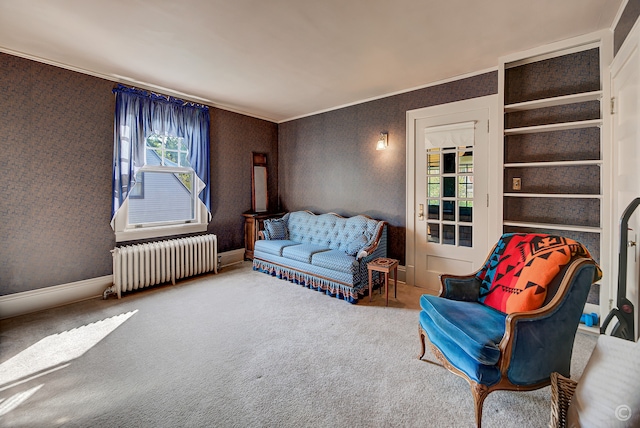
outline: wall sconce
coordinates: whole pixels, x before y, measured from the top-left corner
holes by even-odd
[[[376,150],[385,150],[388,146],[388,134],[386,133],[380,133],[380,136],[377,142],[376,146]]]

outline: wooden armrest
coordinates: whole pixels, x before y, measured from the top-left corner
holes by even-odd
[[[363,252],[367,254],[368,255],[372,253],[378,246],[384,230],[384,227],[386,227],[388,223],[385,221],[381,221],[379,227],[378,225],[378,230],[374,240],[372,244],[368,247],[367,247],[360,251]]]

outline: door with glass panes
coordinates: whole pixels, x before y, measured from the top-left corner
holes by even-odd
[[[415,285],[437,291],[440,285],[438,277],[440,273],[469,274],[477,270],[486,258],[487,238],[487,210],[488,152],[489,140],[488,127],[489,113],[488,108],[440,116],[419,118],[415,122],[415,232]]]

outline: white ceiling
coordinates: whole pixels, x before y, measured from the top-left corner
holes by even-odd
[[[72,69],[278,122],[423,86],[439,81],[496,67],[501,56],[602,29],[610,28],[623,0],[207,0],[0,0],[0,50]]]

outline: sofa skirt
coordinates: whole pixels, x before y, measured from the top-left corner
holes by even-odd
[[[353,286],[327,278],[318,276],[287,267],[271,262],[255,258],[253,259],[253,269],[281,279],[289,281],[324,293],[330,296],[342,299],[350,303],[355,304],[364,293],[366,286],[365,281]]]

